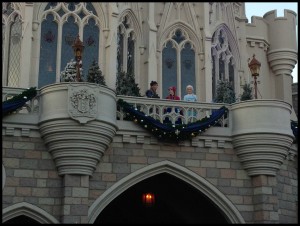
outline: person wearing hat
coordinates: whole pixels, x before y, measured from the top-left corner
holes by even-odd
[[[180,97],[176,95],[176,87],[174,86],[172,86],[168,88],[169,94],[166,98],[166,99],[175,100],[180,100]]]
[[[151,81],[150,86],[150,90],[149,88],[146,92],[146,96],[149,98],[160,98],[158,94],[157,95],[156,91],[158,87],[158,83],[155,81]]]
[[[169,94],[166,98],[166,99],[171,100],[180,100],[180,97],[176,95],[176,87],[174,86],[172,86],[168,88]],[[182,123],[181,118],[178,118],[175,123],[176,124],[180,124]],[[175,110],[176,113],[180,113],[182,116],[182,112],[178,109],[180,108],[176,107]],[[165,110],[165,114],[167,111],[168,113],[171,112],[172,108],[168,108]],[[167,116],[164,122],[166,123],[169,123],[170,121],[168,117]]]

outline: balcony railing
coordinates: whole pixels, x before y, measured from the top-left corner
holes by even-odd
[[[213,111],[221,108],[225,104],[215,103],[187,102],[185,101],[174,101],[162,99],[156,99],[141,97],[135,97],[118,95],[116,100],[121,99],[125,101],[132,106],[142,112],[146,115],[150,116],[160,121],[161,123],[168,122],[175,124],[179,122],[183,124],[186,124],[200,120],[205,117],[209,117]],[[21,109],[16,110],[16,113],[25,114],[37,114],[39,111],[39,90],[38,95],[34,98],[26,103]],[[21,93],[26,90],[21,88],[3,87],[2,92],[2,101],[7,100]],[[217,125],[223,127],[229,127],[229,111],[218,121]],[[126,114],[119,106],[117,109],[117,120],[126,120]],[[225,106],[228,108],[230,106]]]
[[[213,103],[190,102],[182,101],[174,101],[162,99],[156,99],[141,97],[134,97],[117,95],[117,99],[121,99],[125,101],[136,109],[153,118],[160,121],[161,123],[168,122],[175,124],[179,122],[183,124],[187,124],[199,120],[203,119],[205,117],[210,117],[213,111],[221,108],[225,104]],[[217,125],[223,127],[229,127],[229,116],[228,111],[219,121]],[[117,120],[126,120],[126,113],[122,111],[122,108],[117,107]],[[228,108],[230,106],[225,106]]]

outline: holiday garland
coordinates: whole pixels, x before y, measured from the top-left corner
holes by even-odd
[[[216,124],[218,121],[228,110],[224,105],[220,109],[213,111],[210,117],[206,117],[202,119],[192,123],[186,124],[173,125],[162,123],[158,120],[146,115],[123,100],[119,99],[117,104],[124,109],[122,110],[127,113],[127,118],[134,121],[134,122],[138,123],[143,127],[150,131],[155,136],[160,140],[171,141],[182,141],[187,139],[191,139],[201,133],[206,131],[210,127]]]
[[[37,95],[37,92],[36,87],[33,87],[26,90],[20,94],[10,99],[3,102],[2,103],[2,117],[11,113],[25,105],[25,103],[29,101]]]

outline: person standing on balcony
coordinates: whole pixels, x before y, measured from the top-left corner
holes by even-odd
[[[176,95],[176,87],[174,86],[172,86],[168,88],[169,94],[166,98],[166,99],[171,100],[180,100],[180,97]],[[182,112],[180,111],[178,107],[177,107],[173,110],[175,110],[175,113],[180,113],[182,116]],[[163,112],[166,113],[170,113],[172,110],[172,108],[168,107],[170,108],[168,108]],[[182,123],[181,118],[178,118],[175,123],[177,124],[181,124]],[[169,118],[166,118],[165,121],[167,123],[169,122]]]
[[[146,96],[149,98],[160,98],[158,94],[157,95],[156,91],[158,87],[158,83],[155,81],[151,81],[150,86],[150,90],[149,88],[146,92]]]
[[[193,86],[191,85],[187,85],[186,90],[187,94],[184,97],[184,101],[192,102],[196,102],[197,101],[197,97],[193,92]],[[188,117],[192,116],[195,117],[196,117],[197,112],[194,110],[188,110]]]

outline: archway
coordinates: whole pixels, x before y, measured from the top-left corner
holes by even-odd
[[[206,197],[213,206],[220,212],[222,216],[226,218],[228,223],[246,223],[237,209],[228,198],[209,182],[200,176],[188,169],[175,163],[165,160],[142,168],[126,176],[106,190],[90,207],[88,213],[88,223],[95,223],[98,217],[105,208],[116,199],[132,187],[140,182],[145,181],[148,183],[146,179],[155,178],[152,180],[157,180],[154,176],[165,173],[176,178],[177,183],[171,187],[164,185],[164,187],[175,190],[178,182],[186,184],[182,185],[184,189],[176,193],[177,194],[183,197],[186,195],[185,188],[190,186],[200,192],[202,196]],[[125,197],[128,203],[131,199]],[[198,194],[193,189],[194,194]],[[115,213],[112,217],[116,216]],[[160,183],[159,181],[154,183]]]
[[[202,193],[189,184],[167,173],[162,173],[146,179],[136,184],[128,189],[116,198],[107,206],[104,209],[96,219],[95,224],[108,223],[179,223],[201,224],[208,223],[228,224],[228,222],[222,211],[218,208]],[[142,196],[147,193],[151,192],[155,197],[155,201],[151,207],[142,202]]]

